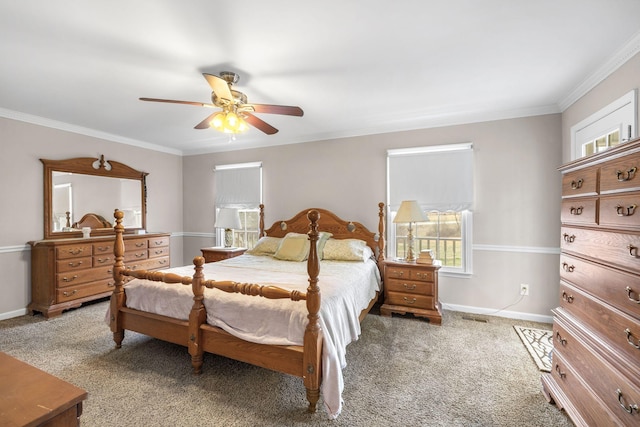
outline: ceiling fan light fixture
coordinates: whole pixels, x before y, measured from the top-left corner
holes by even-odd
[[[231,111],[226,112],[222,111],[214,116],[212,120],[209,122],[209,126],[221,132],[234,134],[243,132],[248,129],[248,125],[242,117]]]

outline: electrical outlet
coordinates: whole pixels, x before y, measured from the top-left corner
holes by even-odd
[[[520,295],[526,296],[529,295],[529,285],[527,284],[521,284],[520,287]]]

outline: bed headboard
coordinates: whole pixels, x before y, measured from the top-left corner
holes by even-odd
[[[264,205],[260,205],[260,236],[283,237],[290,232],[305,234],[309,233],[309,221],[306,214],[313,209],[319,212],[320,216],[318,223],[318,231],[323,231],[332,233],[334,239],[358,239],[363,240],[370,246],[374,253],[378,262],[384,259],[385,242],[384,237],[384,203],[379,203],[379,208],[378,215],[379,219],[377,232],[372,232],[359,222],[345,221],[329,210],[318,208],[311,208],[301,211],[290,219],[276,222],[268,229],[264,230]]]

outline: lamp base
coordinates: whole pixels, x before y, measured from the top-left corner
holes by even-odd
[[[229,248],[233,246],[233,230],[231,229],[225,229],[224,234],[224,246],[225,248]]]

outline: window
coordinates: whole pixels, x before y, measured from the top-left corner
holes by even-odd
[[[636,126],[637,109],[636,90],[633,90],[599,111],[575,125],[571,128],[572,148],[572,158],[575,159],[603,151],[619,144],[633,139],[637,135]]]
[[[250,163],[223,165],[216,166],[214,170],[215,186],[215,208],[216,216],[220,208],[234,208],[238,210],[240,218],[241,228],[234,231],[234,237],[233,246],[237,247],[252,248],[259,238],[259,206],[262,202],[262,164],[258,163]],[[216,229],[216,244],[221,245],[224,239],[224,230]]]
[[[389,150],[387,159],[388,179],[388,225],[389,235],[388,249],[390,258],[406,256],[408,224],[394,224],[393,220],[402,200],[417,200],[429,221],[416,223],[413,231],[414,241],[414,250],[418,253],[422,250],[430,249],[433,253],[434,257],[442,262],[442,272],[467,274],[471,274],[471,234],[473,194],[473,153],[472,144],[468,143],[395,150]]]

